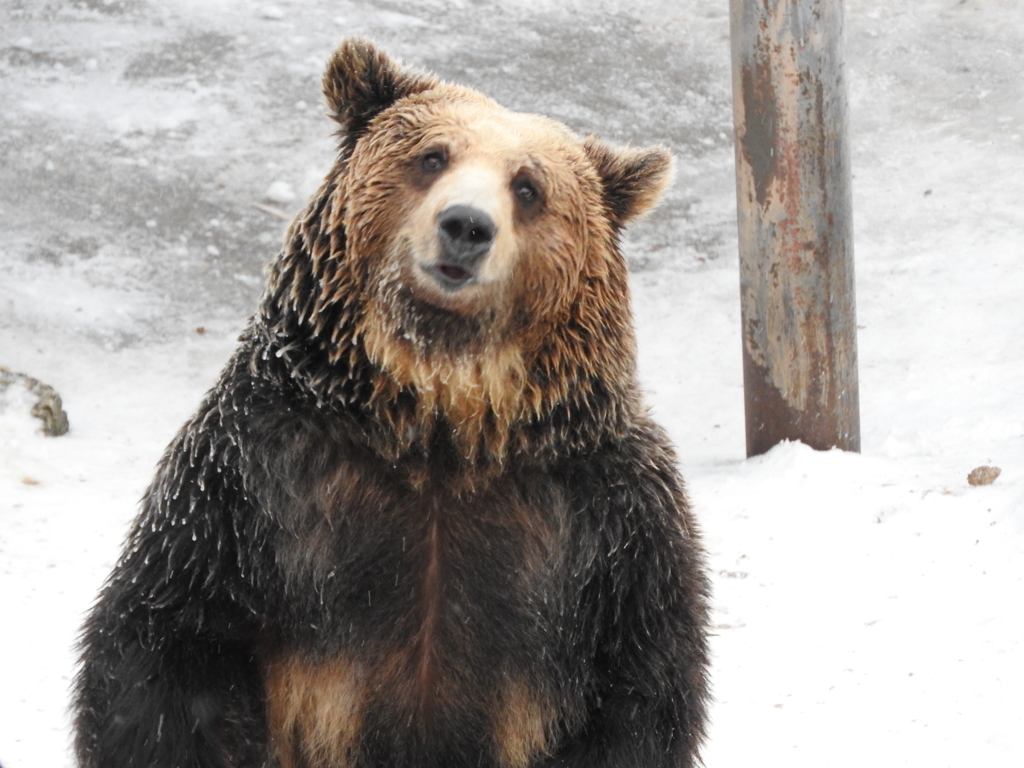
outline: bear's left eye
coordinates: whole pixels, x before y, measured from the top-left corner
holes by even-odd
[[[524,208],[528,208],[534,205],[540,198],[540,192],[534,183],[528,178],[524,176],[520,176],[513,181],[512,188],[514,194],[517,200]]]
[[[447,166],[447,156],[444,150],[437,149],[426,152],[421,158],[421,166],[424,171],[431,174],[435,174],[444,170]]]

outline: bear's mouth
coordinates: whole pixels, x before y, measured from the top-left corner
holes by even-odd
[[[459,265],[441,262],[433,265],[425,266],[424,270],[430,274],[445,288],[451,290],[455,290],[463,287],[473,281],[475,277],[475,273]]]

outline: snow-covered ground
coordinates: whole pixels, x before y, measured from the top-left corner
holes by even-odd
[[[268,210],[295,212],[331,159],[331,125],[320,113],[318,72],[339,37],[368,35],[405,60],[482,89],[513,108],[540,111],[612,140],[669,144],[679,157],[679,178],[665,205],[628,237],[643,373],[653,409],[673,434],[707,540],[715,581],[715,703],[707,766],[975,766],[1017,768],[1024,764],[1024,232],[1024,5],[1016,0],[846,0],[853,156],[863,454],[854,455],[783,445],[757,460],[744,459],[726,0],[324,1],[172,0],[5,0],[0,12],[0,363],[52,384],[62,394],[72,425],[68,436],[45,439],[11,409],[0,414],[0,762],[7,768],[70,767],[66,710],[76,628],[113,562],[160,451],[213,381],[259,293],[261,267],[273,254],[285,223]],[[982,463],[1003,468],[993,486],[969,487],[966,474]]]

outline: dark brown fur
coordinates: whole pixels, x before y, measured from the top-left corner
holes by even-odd
[[[672,159],[662,150],[617,150],[592,138],[581,142],[552,121],[509,113],[473,91],[404,70],[364,41],[341,45],[324,76],[329,109],[343,129],[339,159],[324,185],[292,227],[259,309],[220,381],[166,452],[126,550],[86,625],[76,699],[77,749],[82,768],[126,765],[321,768],[693,766],[702,740],[707,692],[706,583],[700,546],[667,440],[646,415],[638,389],[626,270],[616,239],[623,225],[655,204],[669,177]],[[417,273],[426,201],[439,177],[425,176],[416,159],[437,145],[511,183],[527,174],[541,194],[536,205],[513,207],[490,256],[499,279],[445,293]]]

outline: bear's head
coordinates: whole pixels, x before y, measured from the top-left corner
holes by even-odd
[[[587,441],[572,420],[596,429],[617,429],[639,405],[634,378],[635,353],[625,263],[617,244],[620,228],[655,205],[671,179],[672,159],[667,150],[614,148],[592,137],[582,140],[561,124],[537,115],[512,112],[475,91],[402,68],[365,40],[348,40],[335,51],[323,79],[329,111],[341,128],[341,152],[327,182],[291,231],[289,243],[273,277],[269,296],[279,300],[268,315],[292,314],[300,323],[285,335],[297,335],[328,359],[309,374],[375,411],[377,419],[389,423],[399,443],[417,442],[444,423],[466,457],[499,459],[548,428],[547,440]],[[358,393],[344,385],[345,378],[366,384]],[[314,349],[295,363],[310,369]],[[285,338],[282,346],[297,350],[297,340]]]

